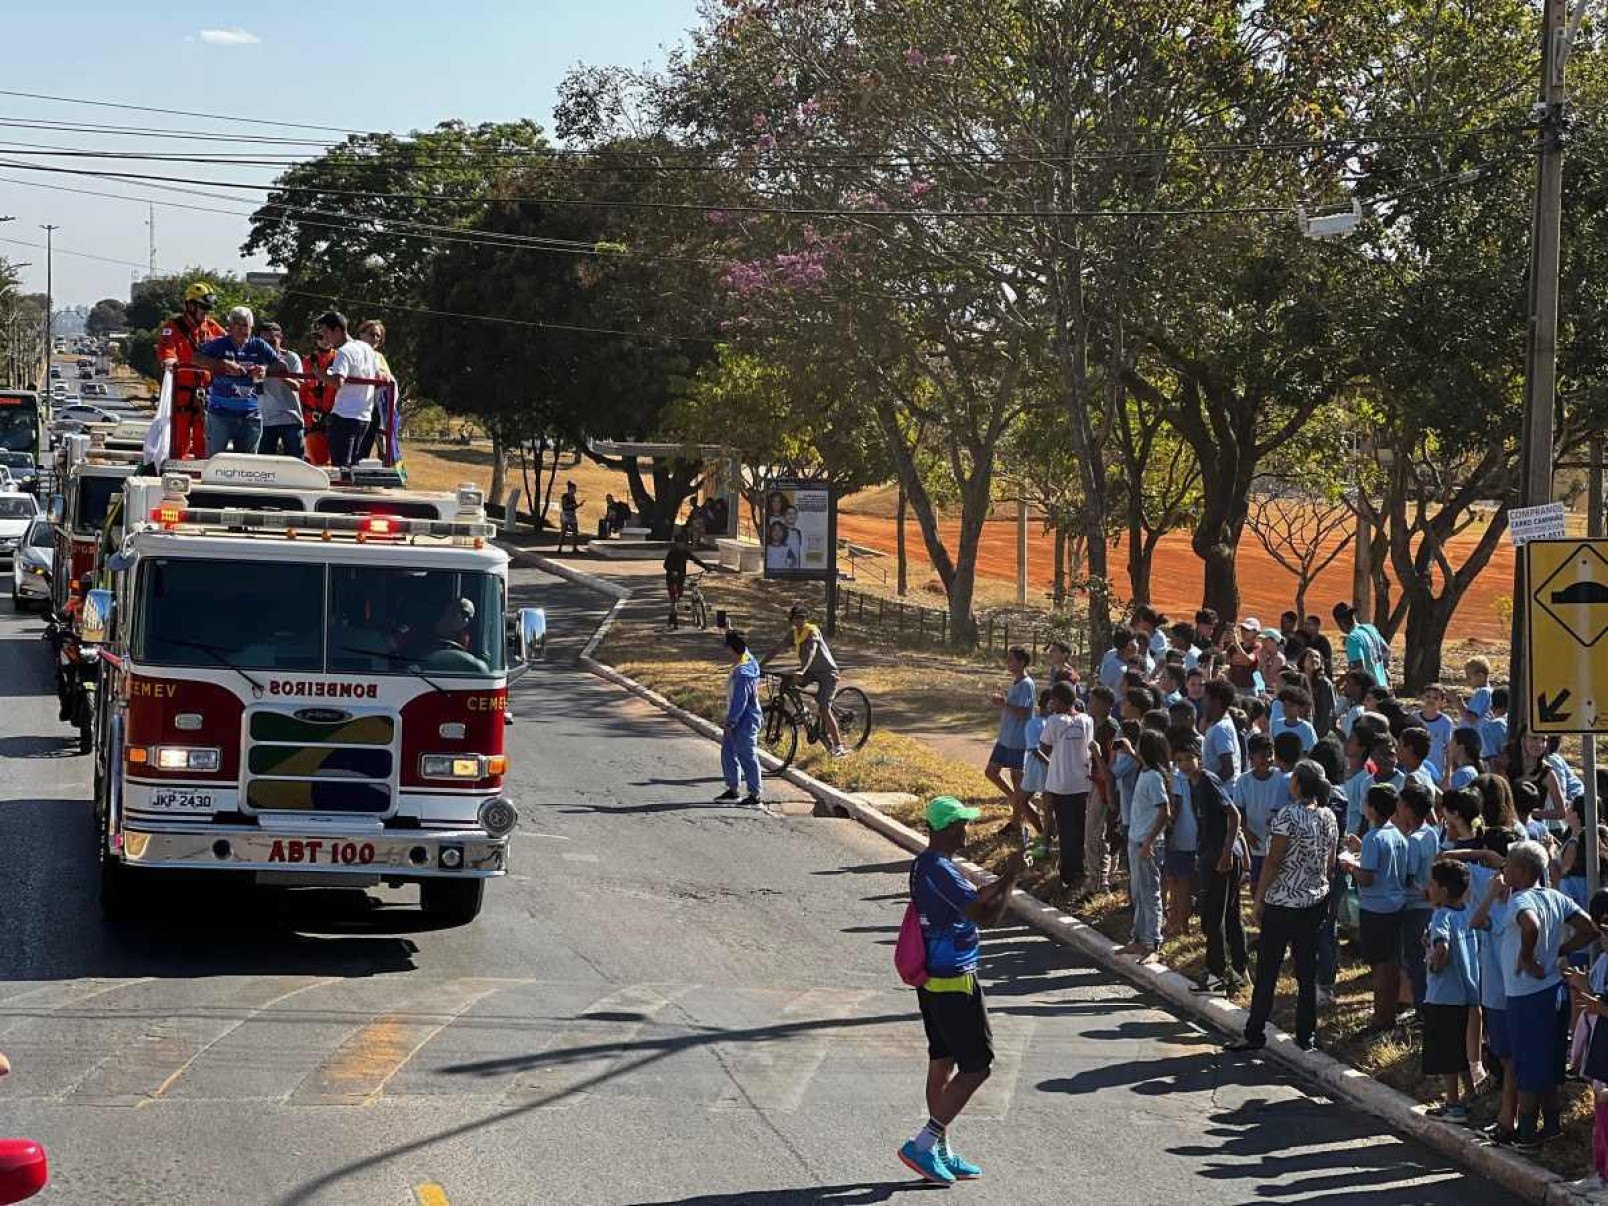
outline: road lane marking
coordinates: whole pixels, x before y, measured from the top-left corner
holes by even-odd
[[[0,1036],[7,1034],[30,1021],[39,1020],[49,1015],[73,1008],[85,1002],[121,989],[154,982],[155,977],[141,977],[114,981],[84,980],[53,983],[9,998],[0,1003],[0,1017],[12,1017],[10,1023],[0,1027]],[[26,1007],[13,1011],[12,1005],[21,1001]],[[37,1004],[32,1000],[37,997],[44,997],[46,1004]]]
[[[426,1183],[415,1187],[414,1194],[416,1201],[416,1206],[451,1206],[444,1190],[438,1183]]]
[[[546,1109],[569,1109],[583,1100],[590,1091],[577,1086],[606,1075],[624,1059],[624,1048],[636,1040],[646,1025],[675,1000],[691,990],[694,985],[635,984],[601,998],[564,1025],[564,1030],[541,1052],[542,1063],[519,1074],[503,1098],[510,1105],[538,1105]],[[579,1053],[565,1058],[566,1051]]]
[[[756,1109],[768,1113],[796,1111],[828,1053],[834,1031],[830,1025],[814,1025],[810,1028],[761,1041],[719,1046],[725,1057],[722,1063],[729,1080],[710,1110],[715,1111]],[[782,1027],[839,1020],[850,1016],[858,1005],[875,992],[869,989],[820,988],[807,991],[784,1008],[777,1022]]]
[[[162,1098],[171,1087],[183,1077],[201,1056],[243,1025],[289,999],[305,992],[339,982],[340,977],[323,977],[314,979],[285,991],[253,1008],[250,1012],[192,1050],[186,1059],[170,1072],[163,1080],[139,1105],[144,1106]]]
[[[421,1051],[432,1039],[478,1001],[498,990],[504,982],[477,978],[451,980],[408,999],[402,1006],[367,1023],[349,1036],[341,1046],[307,1075],[288,1098],[292,1105],[368,1105],[378,1099],[387,1083]]]
[[[199,1012],[180,1011],[166,1016],[152,1016],[143,1033],[113,1047],[58,1097],[82,1105],[117,1107],[142,1107],[163,1094],[206,1049],[267,1009],[310,988],[335,982],[335,978],[294,977],[294,987],[286,988],[286,978],[260,976],[229,987],[222,999],[207,1002]]]

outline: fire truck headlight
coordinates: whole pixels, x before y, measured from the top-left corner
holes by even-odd
[[[159,770],[174,771],[188,770],[204,772],[216,772],[221,764],[221,751],[215,747],[158,746],[154,752],[154,764]]]
[[[518,814],[513,804],[507,799],[497,798],[485,802],[479,809],[479,821],[482,828],[493,837],[503,837],[513,831],[517,824]]]
[[[477,780],[487,777],[486,759],[476,755],[426,754],[421,758],[421,774],[423,778]]]

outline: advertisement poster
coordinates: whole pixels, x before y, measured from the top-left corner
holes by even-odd
[[[773,479],[767,485],[761,535],[765,554],[765,577],[770,578],[829,578],[833,571],[832,542],[835,525],[832,509],[834,502],[829,482],[794,479]]]

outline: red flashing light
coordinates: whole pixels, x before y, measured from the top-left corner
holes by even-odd
[[[390,517],[374,516],[365,520],[362,531],[369,535],[378,536],[390,536],[395,534],[396,528],[394,520]]]
[[[172,526],[183,522],[185,518],[185,512],[183,508],[172,504],[162,504],[152,509],[150,516],[152,522],[166,526]]]

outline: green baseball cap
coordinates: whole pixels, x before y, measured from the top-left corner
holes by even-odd
[[[935,832],[944,829],[958,821],[965,822],[978,819],[982,814],[980,809],[966,806],[953,796],[940,796],[930,801],[925,810],[925,818],[930,830]]]

